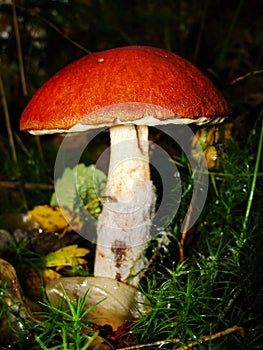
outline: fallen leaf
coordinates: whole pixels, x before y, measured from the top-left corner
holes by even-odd
[[[76,244],[74,245],[70,245],[62,248],[54,252],[51,252],[45,256],[45,266],[48,267],[56,267],[56,271],[58,271],[64,267],[67,266],[73,266],[71,267],[78,265],[87,264],[87,260],[83,258],[86,255],[90,252],[89,249],[83,248],[79,248]]]
[[[55,232],[59,232],[68,228],[71,230],[60,208],[58,207],[53,207],[46,205],[42,205],[32,208],[34,209],[30,211],[29,210],[27,214],[31,216],[33,220],[35,220],[43,230],[53,233]]]
[[[197,144],[200,144],[204,150],[204,155],[206,159],[208,169],[211,169],[215,167],[220,165],[220,158],[224,158],[224,143],[230,139],[232,135],[233,123],[227,123],[217,128],[202,128],[198,130],[195,134],[195,138],[193,139],[192,146],[193,152],[195,149]]]
[[[118,327],[127,321],[132,321],[139,318],[150,310],[149,302],[143,294],[134,287],[133,287],[110,278],[96,277],[63,277],[58,280],[51,280],[46,285],[46,294],[51,304],[56,307],[61,304],[67,306],[67,297],[74,303],[80,298],[84,298],[87,292],[88,294],[85,309],[90,309],[86,319],[91,319],[96,325],[108,325],[112,327],[113,331],[116,331]]]
[[[39,322],[35,317],[29,306],[35,305],[37,311],[38,305],[28,301],[24,296],[14,267],[8,262],[0,258],[0,276],[1,298],[1,316],[0,339],[0,348],[10,348],[10,344],[14,344],[20,339],[24,339],[27,335],[28,329],[24,326],[30,322],[32,324]]]
[[[45,282],[46,283],[51,280],[53,280],[58,279],[62,277],[62,275],[52,269],[45,269],[43,272],[43,279]]]

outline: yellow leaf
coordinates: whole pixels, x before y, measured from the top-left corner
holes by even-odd
[[[64,217],[60,208],[58,207],[51,207],[47,205],[43,205],[41,206],[37,206],[32,209],[34,210],[28,211],[28,215],[30,215],[34,221],[36,221],[43,230],[53,233],[56,232],[63,230],[68,227],[71,229],[68,225],[68,223]]]
[[[53,280],[58,279],[62,277],[60,274],[55,271],[51,269],[45,269],[43,272],[43,278],[45,282],[50,281],[48,280]]]
[[[76,245],[72,245],[65,247],[64,247],[54,252],[50,252],[46,257],[46,267],[57,267],[56,269],[57,271],[65,266],[74,266],[88,263],[87,262],[84,258],[81,258],[90,252],[89,249],[84,248],[80,248],[75,244]]]

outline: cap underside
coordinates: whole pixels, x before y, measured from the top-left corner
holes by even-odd
[[[192,118],[194,117],[179,117],[173,114],[171,111],[161,107],[144,103],[129,102],[131,103],[121,103],[110,106],[104,107],[83,117],[79,122],[69,129],[53,129],[33,130],[29,130],[30,134],[38,135],[60,133],[73,133],[84,132],[92,129],[122,125],[131,125],[129,124],[140,125],[155,126],[159,125],[176,124],[180,125],[193,123],[197,125],[209,124],[222,122],[225,118],[225,116],[219,116],[207,117],[203,116]]]

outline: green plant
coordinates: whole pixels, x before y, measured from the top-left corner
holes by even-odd
[[[190,232],[186,242],[186,260],[182,263],[178,263],[178,248],[179,240],[178,217],[167,230],[167,240],[157,239],[149,251],[157,254],[149,268],[151,273],[146,273],[141,283],[141,287],[150,301],[152,310],[131,326],[126,332],[133,335],[134,349],[144,348],[156,349],[157,344],[165,349],[176,349],[191,344],[192,349],[259,349],[262,343],[262,316],[263,294],[259,284],[263,277],[263,270],[262,266],[263,250],[261,233],[262,219],[260,208],[262,188],[261,155],[262,151],[263,127],[258,127],[243,142],[237,143],[232,140],[227,141],[224,157],[220,162],[220,167],[209,171],[210,179],[209,193],[204,211],[194,229]],[[44,301],[41,322],[34,325],[32,333],[34,336],[32,348],[39,346],[45,349],[85,349],[98,335],[83,318],[89,310],[84,310],[85,298],[75,304],[67,298],[66,303],[67,308],[56,308]],[[183,216],[189,195],[182,197],[183,202],[179,210],[179,216]],[[17,250],[20,263],[26,263],[23,245]],[[190,186],[191,178],[184,177],[184,192]],[[181,160],[180,167],[184,166],[186,160]],[[125,339],[125,331],[119,340]]]
[[[247,134],[256,117],[253,112],[262,106],[262,83],[260,67],[263,37],[260,1],[229,0],[213,1],[166,0],[134,1],[29,1],[19,0],[11,2],[2,2],[0,6],[1,24],[1,58],[3,83],[16,145],[18,171],[25,189],[26,200],[29,208],[41,203],[48,203],[53,187],[53,168],[56,151],[50,152],[54,144],[50,137],[41,139],[44,150],[44,162],[38,150],[33,137],[18,132],[18,121],[29,98],[48,77],[67,63],[76,59],[89,50],[94,51],[130,44],[142,44],[163,47],[191,59],[205,71],[224,91],[232,105],[234,112],[234,122],[237,126],[234,139],[227,142],[225,156],[221,161],[221,166],[210,171],[209,195],[203,213],[195,227],[187,235],[185,245],[187,260],[178,266],[180,233],[180,224],[187,209],[192,188],[184,159],[178,161],[183,172],[183,198],[175,220],[167,231],[167,240],[152,242],[148,255],[149,259],[155,255],[150,267],[150,274],[145,274],[141,284],[152,305],[152,311],[135,324],[131,332],[135,335],[134,342],[144,344],[140,348],[153,349],[176,349],[181,344],[188,344],[194,337],[198,342],[199,336],[210,335],[238,323],[245,328],[246,337],[237,332],[190,346],[196,349],[262,349],[262,332],[263,296],[260,284],[263,278],[262,209],[262,163],[260,149],[262,134],[258,124]],[[1,180],[0,192],[1,226],[6,228],[6,213],[26,211],[19,190],[20,185],[12,165],[10,147],[6,134],[6,125],[2,125],[0,138]],[[56,311],[44,306],[46,312],[42,320],[49,320],[55,326],[51,341],[42,336],[44,330],[40,322],[36,329],[36,338],[23,342],[23,337],[7,347],[21,348],[66,349],[73,345],[70,337],[58,326],[66,316],[59,314],[51,320]],[[14,264],[20,278],[24,277],[22,268],[35,266],[42,263],[35,254],[29,250],[26,239],[10,249],[8,260]],[[5,298],[6,286],[0,285],[0,317],[4,315],[7,306]],[[93,145],[94,151],[99,149],[100,141]],[[1,121],[4,120],[3,108],[0,112]],[[254,96],[253,104],[247,103]],[[16,5],[17,16],[13,16]],[[27,87],[28,97],[24,94]],[[242,129],[242,122],[247,130]],[[153,345],[154,340],[160,344]]]
[[[145,292],[151,303],[153,309],[132,327],[132,331],[137,337],[136,344],[141,344],[141,348],[156,349],[157,345],[169,349],[183,349],[187,346],[196,349],[260,349],[262,344],[262,309],[263,295],[260,283],[263,277],[262,259],[263,243],[261,232],[262,218],[259,204],[263,194],[262,181],[262,173],[260,172],[263,135],[263,122],[242,142],[237,143],[232,139],[227,142],[224,158],[220,161],[221,166],[209,172],[211,180],[207,202],[199,222],[189,235],[187,243],[187,259],[178,265],[178,238],[171,239],[173,235],[179,236],[177,223],[170,227],[168,244],[161,251],[161,258],[156,257],[151,267],[151,272],[143,282]],[[186,182],[184,193],[191,184]],[[140,349],[139,345],[132,349]]]
[[[87,314],[97,305],[93,305],[85,310],[87,298],[87,293],[84,298],[78,299],[75,304],[65,293],[65,305],[60,304],[58,307],[52,306],[47,300],[41,304],[44,308],[41,317],[42,321],[36,326],[34,330],[36,343],[44,349],[83,350],[88,349],[93,344],[92,349],[97,349],[94,342],[98,337],[98,333],[91,328],[91,321],[87,320]]]

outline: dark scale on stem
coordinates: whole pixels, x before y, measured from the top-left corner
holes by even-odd
[[[121,267],[122,263],[125,259],[127,250],[127,246],[126,246],[125,242],[124,242],[120,240],[115,240],[112,246],[111,251],[113,252],[115,261],[115,265],[117,268]]]

